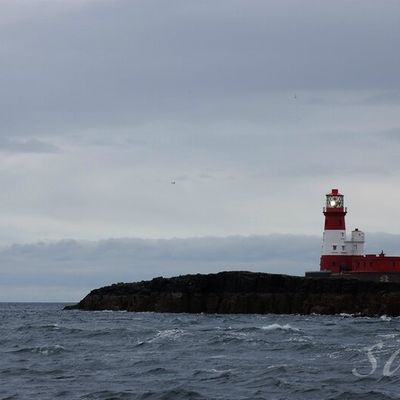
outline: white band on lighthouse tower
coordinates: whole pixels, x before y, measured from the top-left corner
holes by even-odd
[[[346,230],[325,230],[323,234],[322,255],[347,255],[346,238]]]

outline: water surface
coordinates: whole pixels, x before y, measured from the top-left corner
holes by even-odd
[[[107,312],[63,311],[63,304],[21,304],[1,303],[0,311],[0,399],[230,399],[400,399],[400,393],[400,355],[400,318],[374,318],[343,316],[253,315],[207,315]]]

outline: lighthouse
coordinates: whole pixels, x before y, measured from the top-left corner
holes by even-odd
[[[332,189],[326,196],[326,200],[323,212],[325,218],[320,263],[320,271],[314,271],[306,272],[306,277],[314,278],[329,277],[351,278],[384,282],[400,282],[400,256],[388,256],[382,251],[378,254],[364,254],[364,248],[365,236],[363,232],[357,228],[352,231],[349,238],[347,237],[345,216],[346,218],[347,209],[344,205],[344,196],[340,193],[338,189]]]
[[[326,203],[323,212],[325,219],[322,246],[320,267],[321,271],[329,271],[337,273],[349,271],[351,267],[353,256],[360,256],[364,254],[364,233],[358,229],[352,230],[350,240],[347,239],[345,217],[347,213],[347,209],[344,205],[344,195],[340,193],[338,189],[332,189],[330,193],[326,194]]]

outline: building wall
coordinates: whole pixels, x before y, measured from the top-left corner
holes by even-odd
[[[379,255],[356,255],[354,256],[350,255],[346,256],[334,255],[323,255],[321,258],[320,271],[330,271],[334,273],[349,272],[400,272],[400,257]]]

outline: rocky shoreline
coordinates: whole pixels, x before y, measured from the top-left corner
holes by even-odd
[[[138,312],[205,313],[253,313],[264,314],[268,313],[285,314],[336,314],[343,313],[363,315],[381,315],[400,316],[400,283],[384,283],[338,278],[314,278],[241,271],[228,271],[214,274],[206,274],[186,275],[170,278],[161,277],[135,283],[119,283],[93,290],[76,305],[64,307],[65,309],[96,310],[122,310]]]

